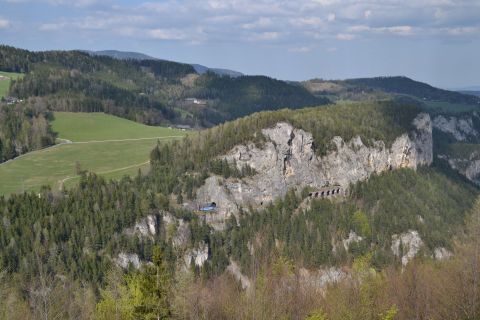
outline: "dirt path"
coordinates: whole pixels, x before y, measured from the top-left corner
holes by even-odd
[[[153,140],[167,139],[176,138],[181,138],[184,136],[163,136],[161,137],[141,138],[122,139],[102,140],[97,140],[85,141],[75,142],[68,140],[58,138],[59,140],[70,141],[67,143],[63,143],[66,144],[81,144],[100,143],[121,142],[132,141]]]
[[[104,171],[95,172],[95,174],[106,174],[121,171],[137,167],[141,167],[142,166],[150,163],[150,161],[146,161],[146,162],[141,163],[128,166],[120,168]],[[78,178],[81,176],[78,175],[74,176],[69,176],[61,180],[56,181],[59,185],[59,189],[62,190],[63,188],[64,183],[69,180]]]

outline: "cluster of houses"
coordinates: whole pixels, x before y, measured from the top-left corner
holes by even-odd
[[[15,97],[6,97],[3,99],[7,105],[12,105],[14,104],[23,102],[23,100],[21,99],[19,99]]]

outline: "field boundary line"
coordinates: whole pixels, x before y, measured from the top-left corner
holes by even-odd
[[[148,160],[148,161],[132,165],[124,167],[114,169],[105,171],[93,172],[91,173],[100,174],[107,174],[119,171],[121,171],[137,167],[141,167],[142,166],[150,163],[150,160]],[[79,178],[80,176],[81,175],[78,175],[74,176],[69,176],[61,180],[58,180],[57,183],[59,184],[59,188],[60,190],[62,189],[65,182],[69,180]]]
[[[167,139],[174,138],[182,138],[185,136],[161,136],[163,137],[159,137],[139,138],[134,138],[120,139],[100,140],[80,141],[73,141],[62,144],[80,144],[99,143],[120,142],[132,141],[153,140]],[[64,139],[59,138],[57,139],[65,140],[67,139]]]

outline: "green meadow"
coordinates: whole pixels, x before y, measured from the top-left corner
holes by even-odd
[[[68,187],[78,182],[79,177],[76,173],[76,162],[80,164],[80,169],[94,172],[107,178],[118,179],[124,176],[137,174],[138,170],[148,170],[149,154],[158,141],[167,141],[171,139],[178,139],[186,135],[183,131],[161,127],[152,127],[116,117],[100,113],[55,113],[55,119],[52,124],[53,129],[57,132],[60,139],[66,139],[73,142],[29,153],[6,163],[0,165],[0,194],[5,195],[10,193],[39,190],[42,185],[48,185],[57,190],[63,186]]]
[[[18,73],[4,72],[0,71],[0,99],[6,96],[10,86],[11,79],[16,79],[22,75]]]

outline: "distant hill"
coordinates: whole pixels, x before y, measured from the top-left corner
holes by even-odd
[[[128,59],[139,60],[156,60],[156,58],[146,55],[142,53],[135,52],[131,52],[112,50],[104,50],[100,51],[84,51],[92,55],[99,56],[108,56],[116,59],[120,59],[124,60]]]
[[[457,91],[464,94],[472,95],[480,97],[480,90],[476,91],[472,90],[460,90],[462,91]]]
[[[439,101],[444,101],[452,103],[458,103],[477,104],[480,100],[473,96],[452,91],[436,88],[430,85],[402,76],[395,76],[391,77],[386,77],[364,78],[353,79],[345,80],[346,83],[373,88],[381,90],[390,93],[410,95],[424,100]]]
[[[145,54],[136,52],[130,52],[114,50],[104,50],[100,51],[84,51],[92,55],[99,56],[108,56],[117,59],[125,60],[129,59],[138,60],[163,60],[153,57],[149,56]],[[236,71],[227,69],[217,68],[212,68],[208,67],[198,64],[191,64],[197,73],[202,74],[209,72],[209,71],[221,76],[238,77],[243,75],[243,73]]]
[[[432,112],[462,112],[480,108],[480,99],[471,91],[462,92],[452,91],[436,88],[430,85],[402,76],[387,77],[362,78],[342,80],[333,80],[313,79],[308,81],[302,82],[302,85],[315,95],[319,97],[325,97],[335,101],[343,100],[358,101],[369,101],[386,99],[407,97],[415,99],[421,102],[427,111]]]
[[[192,64],[197,73],[202,74],[209,72],[209,71],[222,76],[238,77],[244,75],[244,74],[240,72],[227,69],[215,68],[210,68],[202,65],[196,64]]]

